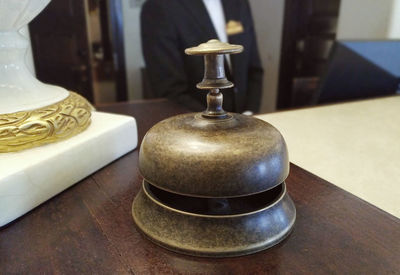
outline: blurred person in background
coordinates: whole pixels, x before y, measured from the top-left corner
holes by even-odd
[[[184,105],[193,111],[203,111],[206,106],[206,96],[207,92],[196,90],[196,84],[202,80],[204,72],[204,59],[197,56],[187,56],[184,52],[185,48],[193,47],[212,39],[218,39],[223,42],[243,45],[245,49],[243,53],[225,57],[225,68],[228,79],[235,83],[235,88],[223,90],[224,98],[224,110],[229,111],[250,114],[259,112],[261,98],[263,71],[258,51],[254,26],[250,8],[248,0],[147,0],[143,6],[141,16],[141,25],[142,47],[148,76],[152,93],[158,97],[165,97]]]

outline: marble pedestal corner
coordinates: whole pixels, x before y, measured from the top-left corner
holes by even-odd
[[[91,124],[87,130],[67,140],[30,149],[21,152],[0,154],[0,227],[5,225],[21,216],[54,196],[137,147],[138,138],[136,122],[133,117],[97,112],[93,112]]]

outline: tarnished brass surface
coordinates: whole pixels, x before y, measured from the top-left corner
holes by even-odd
[[[203,43],[195,47],[189,48],[185,50],[185,53],[189,55],[196,55],[217,54],[235,54],[240,53],[244,50],[243,46],[239,45],[235,45],[223,42],[220,41],[216,39],[212,39],[207,42],[208,43]]]
[[[265,201],[265,206],[249,213],[228,215],[214,215],[196,214],[173,208],[158,199],[150,189],[148,184],[144,183],[143,188],[133,202],[133,217],[137,226],[149,239],[166,248],[178,252],[198,256],[221,257],[237,256],[254,253],[272,246],[283,240],[292,231],[296,215],[296,211],[293,203],[286,191],[284,182],[280,191],[272,201]]]
[[[227,79],[225,73],[224,58],[224,54],[236,54],[243,51],[243,46],[239,45],[232,45],[228,43],[223,43],[216,39],[212,39],[205,43],[199,45],[199,46],[187,49],[184,51],[189,55],[203,55],[205,66],[203,81],[197,84],[197,89],[210,90],[207,96],[207,109],[203,112],[203,116],[209,118],[226,118],[227,116],[222,107],[223,99],[222,95],[219,90],[224,89],[231,88],[235,85]]]
[[[14,152],[42,145],[59,141],[73,136],[85,130],[90,125],[91,119],[91,112],[93,108],[87,100],[78,94],[71,92],[67,98],[60,102],[39,109],[8,114],[4,114],[0,115],[0,153]]]
[[[234,86],[234,84],[228,80],[225,75],[224,62],[224,55],[211,55],[209,54],[204,56],[205,66],[205,71],[203,81],[197,84],[197,88],[202,90],[223,89],[230,88]]]
[[[287,146],[281,134],[271,125],[258,119],[244,115],[225,112],[222,107],[223,97],[219,90],[234,86],[226,79],[224,67],[224,54],[241,52],[243,47],[220,42],[216,40],[211,40],[206,43],[186,50],[187,54],[204,55],[205,69],[203,81],[196,86],[201,89],[210,89],[207,98],[207,108],[203,113],[179,115],[159,122],[149,130],[142,141],[139,157],[139,168],[144,180],[142,189],[133,202],[132,211],[134,220],[139,229],[150,239],[160,245],[174,251],[192,255],[215,257],[237,256],[253,253],[271,246],[284,239],[290,232],[295,222],[296,212],[295,206],[286,192],[285,180],[289,172],[289,164]]]
[[[139,168],[144,178],[157,187],[176,193],[194,196],[211,197],[225,197],[242,196],[267,190],[279,184],[285,180],[289,171],[289,163],[287,150],[285,142],[280,133],[271,125],[258,119],[238,114],[230,114],[231,118],[218,120],[205,118],[198,114],[193,113],[172,117],[159,123],[149,130],[142,142],[139,160]]]

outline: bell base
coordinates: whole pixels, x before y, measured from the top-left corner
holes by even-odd
[[[209,257],[231,257],[252,254],[271,247],[279,243],[289,235],[294,225],[296,214],[295,206],[286,191],[285,183],[282,183],[282,191],[276,199],[263,208],[247,213],[223,215],[215,215],[192,213],[173,208],[159,200],[152,192],[148,184],[144,183],[142,189],[136,197],[133,203],[132,210],[133,218],[139,230],[151,241],[171,251],[194,256]]]

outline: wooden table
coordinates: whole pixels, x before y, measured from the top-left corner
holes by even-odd
[[[49,274],[228,274],[264,274],[268,273],[291,274],[391,274],[400,273],[400,220],[296,166],[291,164],[291,172],[287,182],[288,190],[297,207],[297,221],[293,232],[284,242],[268,250],[248,256],[235,258],[215,259],[199,258],[180,255],[161,248],[148,241],[136,230],[131,215],[131,204],[140,187],[141,179],[138,169],[138,151],[137,149],[50,200],[14,222],[0,229],[0,274],[44,273]],[[139,126],[139,141],[151,126],[162,119],[185,111],[183,108],[164,100],[149,101],[102,106],[100,110],[131,115],[136,118]]]

